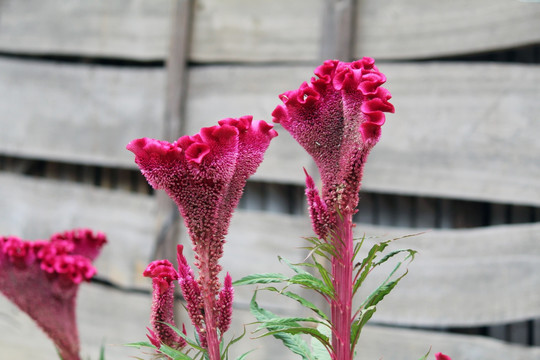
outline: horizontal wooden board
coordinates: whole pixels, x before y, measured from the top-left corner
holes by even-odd
[[[431,354],[427,359],[434,359],[434,354],[440,352],[449,355],[452,359],[467,360],[489,359],[494,360],[528,360],[540,358],[540,347],[528,347],[513,345],[484,337],[476,336],[459,335],[443,333],[373,326],[367,325],[363,331],[357,349],[358,359],[381,359],[402,360],[419,359],[431,348]]]
[[[537,156],[540,152],[540,145],[536,134],[540,133],[540,122],[536,120],[540,109],[540,86],[540,69],[534,66],[479,63],[472,64],[422,63],[418,64],[380,64],[380,68],[388,77],[387,87],[393,95],[392,101],[396,108],[396,115],[389,115],[383,129],[380,143],[374,148],[365,170],[364,189],[376,191],[512,203],[526,205],[540,205],[540,163]]]
[[[540,11],[536,5],[524,2],[499,0],[428,2],[421,0],[408,1],[406,5],[400,2],[382,2],[374,0],[364,0],[357,3],[356,36],[354,53],[361,57],[367,55],[383,59],[410,59],[475,53],[534,44],[540,40],[540,26],[537,21]],[[165,59],[168,49],[172,2],[164,0],[147,2],[138,0],[123,0],[68,3],[60,0],[50,0],[46,6],[36,0],[22,2],[11,0],[0,4],[0,51],[29,54],[46,54],[121,58],[139,60]],[[199,0],[194,9],[191,60],[203,62],[233,61],[250,62],[285,61],[317,61],[320,56],[320,41],[322,32],[323,0],[263,0],[255,2],[248,0]]]
[[[0,3],[0,50],[6,52],[26,54],[35,54],[122,58],[140,60],[163,60],[168,48],[171,6],[173,1],[165,0],[146,1],[134,0],[110,0],[67,2],[60,0],[50,0],[46,3],[38,0],[24,1],[8,0]]]
[[[470,54],[516,47],[538,43],[540,39],[540,9],[537,5],[521,1],[487,0],[469,1],[465,0],[432,2],[424,0],[417,0],[405,2],[367,0],[357,2],[357,27],[354,53],[359,57],[370,56],[380,59],[413,59]]]
[[[416,258],[409,268],[409,273],[398,286],[379,306],[373,320],[379,323],[435,327],[455,326],[459,327],[492,325],[540,318],[540,294],[537,290],[540,285],[540,249],[539,245],[540,223],[519,225],[497,226],[467,230],[432,230],[424,234],[398,240],[388,249],[392,250],[411,248],[418,251]],[[373,243],[406,235],[416,234],[419,230],[381,228],[360,224],[356,227],[356,236],[361,237],[364,233],[372,238],[367,239],[363,252],[367,251]],[[359,293],[359,301],[369,294],[391,271],[396,261],[374,272]]]
[[[149,286],[148,281],[141,276],[150,259],[156,235],[155,222],[156,203],[154,199],[148,196],[127,193],[78,184],[2,174],[0,180],[0,235],[13,235],[30,240],[47,238],[54,233],[78,227],[88,227],[96,231],[103,231],[108,237],[108,243],[95,263],[99,276],[123,286]]]
[[[0,128],[0,152],[16,156],[110,166],[134,166],[133,155],[124,148],[131,139],[145,136],[150,137],[162,137],[164,113],[164,69],[110,67],[63,64],[47,62],[0,59],[0,114]]]

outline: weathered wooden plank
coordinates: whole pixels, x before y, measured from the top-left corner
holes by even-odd
[[[540,153],[540,144],[537,140],[540,126],[536,116],[540,111],[540,89],[537,85],[540,81],[540,68],[532,66],[489,64],[485,63],[467,64],[425,63],[421,64],[380,64],[380,68],[388,77],[387,87],[392,93],[397,114],[388,116],[380,142],[373,150],[365,170],[364,190],[502,202],[530,205],[540,205],[540,163],[536,155]]]
[[[148,196],[96,188],[91,186],[42,179],[38,180],[21,176],[1,174],[0,182],[0,235],[15,235],[25,239],[40,239],[47,238],[54,233],[77,227],[87,227],[106,233],[109,240],[95,264],[98,271],[98,275],[124,286],[138,286],[145,283],[141,274],[149,262],[155,236],[155,199]]]
[[[299,86],[302,81],[309,79],[312,69],[301,67],[266,67],[217,66],[215,67],[196,67],[191,69],[189,76],[187,111],[187,133],[191,134],[199,131],[199,127],[215,125],[219,119],[230,117],[237,117],[249,114],[254,116],[254,119],[262,119],[271,123],[271,113],[280,101],[277,96],[285,91]],[[312,166],[312,160],[292,138],[284,131],[276,127],[280,135],[272,140],[264,160],[253,179],[257,180],[304,184],[304,175],[302,167],[306,167],[309,171]]]
[[[27,1],[23,4],[17,1],[4,1],[1,5],[2,20],[0,24],[0,50],[13,53],[46,54],[122,58],[140,60],[153,60],[167,58],[172,2],[165,0],[156,1],[124,0],[66,3],[60,0],[48,1],[46,6],[41,1]],[[204,0],[197,2],[194,15],[195,19],[191,57],[195,61],[313,61],[318,58],[321,8],[322,0],[306,0],[290,2],[285,0],[266,0],[254,2],[249,0],[232,0],[228,1]]]
[[[124,146],[135,137],[160,137],[163,130],[164,94],[164,73],[163,69],[105,67],[62,64],[43,62],[0,59],[0,112],[2,116],[0,120],[0,152],[17,156],[115,166],[135,166],[132,155]]]
[[[477,0],[472,2],[467,0],[430,2],[425,0],[417,0],[404,2],[365,0],[359,1],[357,17],[356,48],[354,53],[358,56],[370,56],[380,59],[409,59],[428,58],[476,53],[516,47],[538,43],[540,39],[540,9],[537,5],[518,1],[492,0]]]
[[[540,347],[528,347],[513,345],[500,341],[478,336],[458,335],[439,332],[433,332],[373,326],[367,325],[363,331],[357,349],[358,359],[381,359],[404,360],[417,359],[422,356],[432,347],[431,355],[427,359],[434,359],[433,353],[441,352],[448,355],[453,359],[468,360],[486,359],[501,360],[528,360],[540,358]]]
[[[538,245],[540,230],[540,223],[519,225],[497,226],[467,230],[433,230],[421,235],[399,240],[391,245],[390,249],[412,248],[418,251],[417,257],[409,267],[409,273],[398,286],[379,306],[373,320],[379,323],[436,327],[453,326],[479,326],[513,322],[540,317],[540,294],[537,290],[540,285],[540,249]],[[415,233],[412,229],[387,229],[359,224],[356,230],[357,236],[367,235],[381,237],[365,239],[364,252],[375,242]],[[395,264],[372,273],[371,278],[360,291],[360,299],[368,295],[375,285],[381,282]]]
[[[163,60],[168,49],[169,19],[172,2],[168,0],[147,1],[135,0],[110,0],[65,2],[61,0],[50,0],[46,3],[38,0],[24,1],[9,0],[0,2],[0,51],[16,53],[122,58],[140,60]]]
[[[409,1],[406,5],[400,2],[365,0],[358,2],[356,20],[356,47],[354,51],[357,56],[368,55],[383,59],[410,59],[473,53],[515,47],[537,43],[540,39],[540,26],[537,21],[540,11],[536,5],[522,2],[498,0],[429,2],[422,0]],[[60,0],[48,1],[46,7],[41,1],[29,0],[23,2],[11,0],[0,3],[0,50],[5,52],[123,58],[139,60],[165,59],[168,47],[171,2],[166,0],[153,1],[123,0],[67,3]],[[314,61],[319,58],[320,40],[324,30],[321,19],[323,0],[263,0],[255,2],[248,0],[203,0],[197,2],[191,56],[192,61],[208,62],[225,61]]]

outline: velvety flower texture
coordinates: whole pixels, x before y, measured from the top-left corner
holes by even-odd
[[[94,234],[90,229],[77,229],[53,235],[49,241],[39,241],[31,242],[22,240],[17,237],[0,237],[0,291],[23,311],[27,313],[44,331],[54,342],[64,360],[72,360],[79,359],[79,341],[76,320],[76,296],[80,283],[93,277],[96,271],[91,262],[99,253],[106,240],[105,235],[101,233]]]
[[[282,125],[314,159],[319,169],[322,181],[322,199],[330,214],[339,209],[341,213],[354,211],[357,204],[363,166],[370,150],[380,140],[381,128],[385,121],[384,112],[394,112],[394,106],[387,101],[391,98],[390,92],[379,86],[386,81],[386,77],[375,67],[373,59],[366,57],[360,60],[349,63],[332,60],[326,61],[314,71],[315,75],[309,83],[304,82],[297,90],[288,91],[280,95],[283,104],[277,106],[273,113],[273,121]],[[312,217],[324,217],[327,210],[311,203],[315,208]],[[308,184],[308,187],[313,193],[316,189]],[[316,195],[312,194],[313,200]]]
[[[270,142],[277,134],[270,125],[263,121],[253,121],[252,116],[244,116],[236,119],[230,118],[220,120],[216,126],[202,128],[198,134],[191,136],[183,136],[173,143],[153,139],[143,138],[134,140],[127,145],[127,149],[135,153],[135,161],[150,184],[156,189],[163,189],[176,203],[183,217],[193,244],[199,275],[198,280],[182,254],[183,247],[178,247],[179,281],[191,320],[197,331],[202,345],[207,347],[209,358],[213,360],[220,357],[218,329],[222,335],[229,326],[232,307],[233,288],[230,276],[226,276],[224,288],[220,290],[221,286],[218,277],[221,268],[218,262],[223,252],[223,246],[233,212],[238,203],[247,180],[256,170],[262,161]]]
[[[230,118],[219,121],[219,125],[203,128],[195,136],[183,136],[173,143],[145,138],[134,140],[127,145],[127,149],[136,155],[135,161],[150,184],[157,189],[163,189],[178,205],[187,227],[200,263],[201,249],[209,249],[209,269],[212,277],[220,271],[217,261],[222,255],[222,249],[224,238],[227,232],[232,214],[238,203],[248,177],[254,173],[261,162],[271,139],[277,135],[270,125],[263,121],[252,121],[252,116],[245,116],[237,119]],[[219,284],[213,284],[212,292],[216,294],[219,289]]]
[[[148,329],[149,333],[148,337],[152,344],[159,348],[163,343],[170,347],[177,349],[184,347],[187,342],[166,324],[175,326],[174,317],[174,281],[179,279],[178,274],[171,263],[167,260],[160,260],[150,263],[143,273],[144,276],[152,278],[153,290],[153,296],[151,321],[152,329]]]

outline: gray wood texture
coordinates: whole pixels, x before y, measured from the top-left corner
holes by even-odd
[[[516,1],[494,0],[483,0],[471,2],[466,0],[437,2],[436,6],[425,0],[417,0],[400,3],[390,1],[364,0],[358,2],[356,13],[355,55],[359,57],[368,55],[383,59],[409,59],[471,53],[522,46],[540,41],[539,7],[534,4]],[[27,1],[5,0],[0,3],[0,51],[33,54],[59,54],[80,56],[109,57],[143,60],[165,59],[168,52],[172,2],[164,0],[155,1],[127,0],[76,2],[50,0],[46,3],[36,0]],[[317,61],[320,55],[320,39],[324,30],[321,19],[324,7],[323,0],[264,0],[260,1],[240,0],[199,0],[196,5],[191,60],[201,62],[230,61],[252,62],[283,61]]]
[[[163,99],[165,87],[163,70],[150,68],[123,68],[100,66],[87,66],[7,59],[0,59],[0,114],[0,128],[0,152],[15,156],[109,166],[134,167],[133,155],[124,148],[131,139],[142,137],[160,137],[163,130],[164,103]]]
[[[409,273],[391,294],[384,299],[373,318],[373,322],[406,326],[451,327],[481,326],[515,322],[540,317],[540,294],[537,290],[540,283],[540,251],[538,247],[540,223],[532,224],[497,226],[464,230],[430,230],[424,234],[398,240],[391,245],[390,249],[411,248],[418,251],[417,257],[409,267]],[[392,229],[358,224],[355,234],[360,238],[364,233],[370,238],[366,239],[365,251],[375,242],[417,233],[419,229]],[[396,263],[394,262],[373,273],[360,292],[359,300],[368,295],[387,275]]]
[[[540,358],[540,349],[536,347],[527,347],[514,345],[480,336],[457,335],[453,334],[405,329],[395,329],[368,325],[363,331],[357,350],[357,359],[366,359],[408,360],[421,358],[432,346],[431,354],[427,359],[434,359],[434,353],[442,352],[453,359],[466,360],[490,359],[495,360],[530,360]]]
[[[3,0],[0,4],[0,49],[5,52],[20,53],[124,58],[140,60],[163,60],[167,53],[169,37],[170,15],[172,2],[168,0],[145,1],[141,0],[117,0],[79,1],[67,2],[60,0],[50,0],[46,2],[35,0],[21,2],[16,0]]]
[[[420,64],[380,64],[380,68],[388,77],[387,87],[393,95],[392,101],[396,108],[396,114],[387,116],[387,123],[383,126],[381,141],[373,150],[365,170],[364,189],[373,191],[513,203],[527,205],[540,205],[540,163],[538,159],[540,144],[537,140],[540,126],[537,116],[540,111],[540,86],[540,69],[534,66],[476,63],[424,63]]]
[[[517,1],[493,0],[449,0],[433,2],[426,0],[417,0],[404,2],[371,0],[365,1],[360,0],[358,8],[358,21],[355,53],[357,57],[370,56],[380,59],[414,59],[469,54],[522,46],[538,43],[540,39],[540,8],[535,4]]]

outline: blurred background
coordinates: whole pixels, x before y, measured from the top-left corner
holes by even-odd
[[[359,344],[357,359],[417,360],[431,348],[459,359],[521,360],[540,359],[540,17],[540,3],[511,0],[395,0],[71,0],[0,0],[0,234],[32,239],[48,238],[52,233],[82,226],[105,232],[110,240],[97,262],[98,280],[80,287],[78,315],[83,356],[97,360],[100,346],[105,343],[107,359],[127,359],[142,352],[126,348],[122,344],[144,340],[151,304],[150,281],[141,274],[152,258],[174,258],[175,243],[190,245],[175,208],[161,192],[151,191],[124,145],[134,138],[147,137],[171,140],[217,123],[219,119],[249,114],[268,121],[281,93],[309,80],[315,67],[328,57],[349,61],[365,56],[374,57],[380,70],[386,74],[396,113],[388,116],[380,143],[373,149],[366,170],[355,231],[376,241],[428,230],[425,234],[399,240],[394,246],[419,250],[406,278],[381,304]],[[230,230],[222,266],[236,279],[253,272],[287,272],[276,255],[300,262],[306,255],[302,236],[313,235],[305,209],[303,167],[316,174],[314,163],[279,125],[278,132],[259,171],[249,182]],[[57,356],[51,342],[3,296],[0,300],[0,358],[44,360]],[[249,341],[250,332],[234,352],[258,348],[252,359],[296,359],[272,338]],[[243,323],[253,322],[248,310],[252,288],[236,289],[234,322],[230,334],[240,335]],[[268,296],[260,301],[275,313],[298,314],[297,306]],[[374,273],[374,282],[385,277]]]

